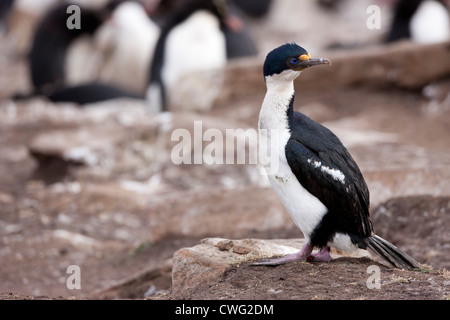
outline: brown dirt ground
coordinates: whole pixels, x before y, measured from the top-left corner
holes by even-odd
[[[285,300],[297,299],[304,300],[370,300],[439,299],[447,299],[449,291],[442,291],[443,284],[448,282],[448,273],[433,272],[433,274],[395,270],[379,264],[374,264],[380,267],[381,285],[380,289],[369,289],[366,282],[373,273],[367,273],[367,268],[375,263],[371,260],[366,258],[340,258],[328,263],[316,263],[300,262],[274,267],[269,267],[242,265],[231,268],[217,284],[212,285],[199,285],[186,299],[229,299],[250,300],[255,299],[270,300],[274,299]]]

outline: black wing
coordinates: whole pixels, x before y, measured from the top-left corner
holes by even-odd
[[[285,148],[287,160],[293,172],[303,187],[316,197],[328,208],[329,216],[334,231],[347,233],[358,238],[363,239],[371,235],[373,230],[369,215],[369,191],[362,175],[357,165],[347,150],[340,141],[331,131],[301,114],[295,113],[294,120],[296,125],[290,128],[295,128],[291,133],[291,137]]]

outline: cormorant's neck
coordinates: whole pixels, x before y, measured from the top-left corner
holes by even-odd
[[[294,80],[300,75],[300,71],[289,70],[285,70],[279,74],[275,74],[268,76],[266,76],[265,79],[267,90],[266,97],[270,97],[275,102],[284,106],[284,107],[288,107],[291,100],[294,94]]]
[[[281,128],[289,128],[289,121],[293,114],[293,104],[295,92],[294,91],[294,84],[293,80],[282,80],[268,76],[266,80],[267,91],[264,99],[260,113],[260,128],[270,129]]]

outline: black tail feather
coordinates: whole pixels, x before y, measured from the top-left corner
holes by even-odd
[[[420,264],[407,254],[399,249],[395,246],[386,240],[376,235],[373,235],[365,240],[365,243],[370,249],[388,262],[393,266],[397,268],[409,270],[420,269]]]

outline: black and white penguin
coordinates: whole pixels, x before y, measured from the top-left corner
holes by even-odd
[[[168,98],[180,78],[187,73],[196,71],[220,69],[225,67],[227,59],[226,54],[226,43],[224,35],[221,29],[220,14],[219,9],[212,0],[189,0],[176,2],[162,26],[160,37],[156,45],[153,59],[150,70],[149,84],[146,96],[151,106],[162,111],[166,110],[169,102]]]
[[[161,34],[156,46],[154,55],[150,70],[149,83],[146,96],[150,104],[160,110],[166,110],[170,104],[168,100],[172,91],[176,89],[176,84],[183,76],[192,72],[201,71],[220,70],[224,68],[229,58],[256,54],[256,50],[246,32],[245,24],[233,13],[227,0],[169,0],[162,1],[160,10],[165,12],[158,20],[161,25]],[[242,45],[243,41],[250,45]],[[212,103],[207,100],[204,104]]]
[[[391,42],[403,39],[410,39],[418,43],[433,43],[442,42],[450,40],[450,14],[448,4],[448,0],[398,0],[395,4],[393,18],[389,32],[386,38],[386,42]]]
[[[387,241],[374,234],[369,215],[369,190],[360,170],[350,154],[338,138],[330,130],[299,112],[294,111],[294,80],[308,67],[331,64],[328,59],[312,59],[307,51],[295,43],[290,43],[275,49],[267,55],[264,65],[264,74],[267,90],[260,112],[258,125],[261,137],[265,136],[260,142],[260,157],[277,158],[278,164],[275,168],[270,165],[266,167],[269,181],[294,222],[304,235],[307,243],[299,253],[255,263],[257,265],[275,265],[301,259],[316,261],[330,261],[330,246],[345,251],[352,251],[358,248],[370,249],[396,267],[406,269],[415,269],[420,267],[419,263]],[[318,248],[320,252],[312,253],[313,248]],[[267,145],[261,145],[261,141],[267,141]]]
[[[112,13],[111,17],[102,27],[97,36],[97,45],[101,50],[106,58],[99,77],[102,82],[110,83],[140,95],[144,96],[147,86],[148,72],[155,48],[160,32],[160,28],[149,16],[145,8],[141,3],[134,1],[125,1],[117,6]]]

